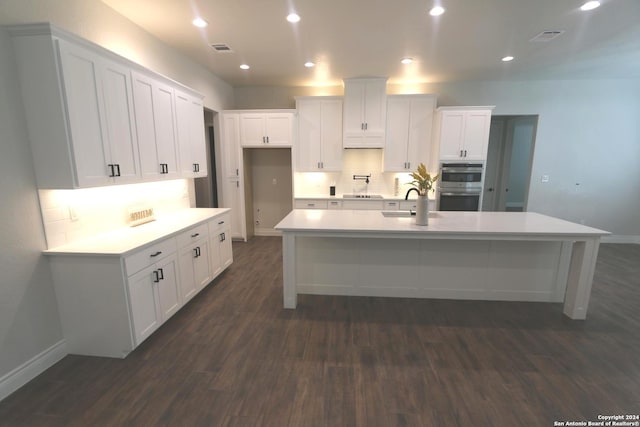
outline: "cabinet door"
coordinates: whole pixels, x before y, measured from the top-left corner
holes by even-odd
[[[345,137],[352,136],[359,136],[363,133],[365,120],[364,116],[366,84],[363,80],[350,80],[345,82],[345,89],[343,110],[344,124],[344,131]]]
[[[389,97],[387,108],[387,126],[385,147],[383,155],[384,159],[384,172],[406,171],[410,169],[408,152],[411,109],[411,100],[405,97]]]
[[[462,158],[463,150],[462,145],[464,133],[465,119],[465,113],[460,111],[442,111],[440,119],[440,160],[458,160]]]
[[[342,171],[342,157],[343,153],[342,140],[342,101],[338,99],[336,100],[322,100],[321,123],[321,132],[322,136],[321,147],[321,162],[323,171]]]
[[[229,266],[233,262],[232,245],[232,241],[229,227],[222,230],[219,236],[220,246],[220,259],[221,267],[223,270]]]
[[[161,177],[161,169],[160,162],[156,145],[156,119],[153,106],[154,90],[153,81],[146,76],[136,73],[132,73],[135,118],[138,144],[140,153],[140,158],[141,172],[143,179],[157,179]]]
[[[176,125],[176,131],[180,162],[180,172],[182,176],[189,177],[202,177],[207,175],[207,166],[206,151],[204,131],[204,124],[203,107],[201,102],[191,96],[176,90],[175,95]]]
[[[384,148],[387,97],[386,99],[386,79],[345,79],[344,113],[343,148]]]
[[[226,179],[224,187],[224,207],[231,209],[231,226],[233,238],[245,240],[247,239],[244,203],[244,192],[239,180],[235,179]]]
[[[158,296],[155,290],[156,283],[154,283],[156,267],[154,265],[140,271],[128,279],[129,299],[135,337],[135,344],[138,345],[160,326],[162,320],[162,316],[159,307]]]
[[[322,102],[318,100],[299,100],[297,105],[298,115],[298,134],[297,157],[297,171],[316,171],[321,170],[321,163],[322,159],[321,155],[322,133]]]
[[[463,143],[463,158],[466,160],[485,160],[487,151],[491,116],[491,111],[469,111],[466,116]]]
[[[163,322],[176,313],[181,306],[181,300],[177,277],[177,257],[175,253],[167,257],[156,264],[159,280],[156,284],[159,308],[161,314],[161,318]]]
[[[218,231],[213,232],[211,230],[209,234],[210,236],[210,245],[209,250],[211,279],[213,279],[219,275],[222,272],[221,247],[222,240]]]
[[[277,146],[290,147],[292,144],[292,115],[289,113],[267,113],[265,116],[265,134],[267,138],[267,146]]]
[[[77,184],[81,187],[88,187],[107,184],[113,181],[109,176],[110,153],[108,148],[105,121],[101,107],[104,103],[102,96],[102,90],[99,78],[99,59],[92,52],[60,40],[59,45],[59,53],[61,62],[68,122],[70,133],[71,147],[75,163]],[[31,120],[39,120],[36,116]]]
[[[380,135],[384,136],[386,121],[386,110],[387,106],[386,87],[386,80],[382,79],[367,79],[365,82],[364,119],[365,125],[365,132],[371,136],[376,136]]]
[[[240,130],[241,146],[264,146],[266,143],[266,135],[264,114],[256,113],[244,113],[240,115]]]
[[[177,151],[175,121],[174,102],[174,96],[173,89],[169,86],[159,82],[154,82],[154,86],[153,109],[155,118],[156,136],[156,143],[159,162],[165,165],[165,171],[163,176],[167,178],[176,178],[179,174],[177,159],[178,159]]]
[[[416,96],[411,99],[407,152],[407,166],[408,170],[415,170],[420,163],[424,163],[429,168],[432,143],[433,118],[435,103],[435,97]]]
[[[221,146],[223,158],[223,173],[226,178],[239,178],[240,172],[240,165],[238,160],[240,148],[240,119],[238,114],[224,113],[222,123],[222,142]]]
[[[197,290],[204,288],[211,280],[210,255],[210,243],[208,239],[203,239],[197,243],[198,255],[193,261],[195,282]]]
[[[189,245],[179,250],[179,260],[180,282],[180,286],[183,304],[190,300],[197,292],[194,270],[194,259],[195,255],[193,246]]]
[[[126,67],[114,62],[102,60],[101,77],[103,84],[105,119],[110,151],[111,163],[115,165],[117,175],[116,182],[136,182],[142,177],[139,168],[138,148],[135,130],[135,118],[133,110],[133,97],[130,70]]]

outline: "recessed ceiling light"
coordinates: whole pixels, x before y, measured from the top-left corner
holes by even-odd
[[[512,56],[506,56],[502,58],[503,63],[504,62],[508,62],[513,60],[515,58]]]
[[[300,21],[300,16],[295,13],[291,13],[286,17],[287,21],[291,22],[292,23],[296,23]]]
[[[587,2],[583,4],[580,8],[581,10],[586,11],[592,10],[600,6],[600,2],[598,1],[587,1]]]
[[[241,64],[240,67],[241,69],[246,70],[250,69],[250,66],[246,64]]]
[[[309,61],[304,64],[305,67],[310,68],[315,67],[316,64],[313,62]]]
[[[407,65],[412,63],[413,61],[413,59],[411,58],[403,58],[401,61],[401,63]]]
[[[434,6],[429,12],[430,15],[433,16],[438,16],[442,15],[445,11],[445,10],[443,7],[439,6]]]
[[[207,27],[208,23],[203,19],[199,17],[196,17],[192,22],[193,25],[200,28],[204,28]]]

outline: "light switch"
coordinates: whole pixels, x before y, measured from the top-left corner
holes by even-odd
[[[545,183],[549,182],[549,175],[545,174],[546,175],[542,175],[541,180],[541,182]]]

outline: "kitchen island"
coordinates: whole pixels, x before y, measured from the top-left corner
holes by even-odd
[[[600,238],[609,232],[531,212],[431,212],[428,226],[415,226],[415,217],[386,216],[380,211],[295,209],[275,227],[283,233],[283,284],[285,308],[296,308],[298,294],[308,294],[460,299],[547,302],[564,302],[564,314],[573,319],[585,319],[588,305]]]

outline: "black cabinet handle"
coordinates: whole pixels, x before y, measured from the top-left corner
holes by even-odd
[[[194,238],[200,235],[198,234],[200,233],[194,233],[196,234],[192,234],[191,237]]]
[[[219,220],[218,225],[220,225],[224,224],[224,221],[220,221]]]
[[[193,166],[193,172],[199,172],[199,165],[198,163],[194,163]]]
[[[110,171],[109,177],[115,177],[114,166],[113,164],[108,164],[108,169],[109,167]]]
[[[115,164],[116,169],[116,173],[115,175],[116,177],[120,177],[121,175],[120,171],[120,167],[119,164]]]
[[[163,251],[158,251],[155,253],[150,255],[150,257],[155,257],[161,254],[162,252]]]
[[[158,269],[159,275],[159,280],[163,280],[164,278],[163,269],[161,268]]]
[[[160,281],[158,272],[159,271],[155,270],[153,272],[154,277],[153,281],[154,283],[158,283]]]

